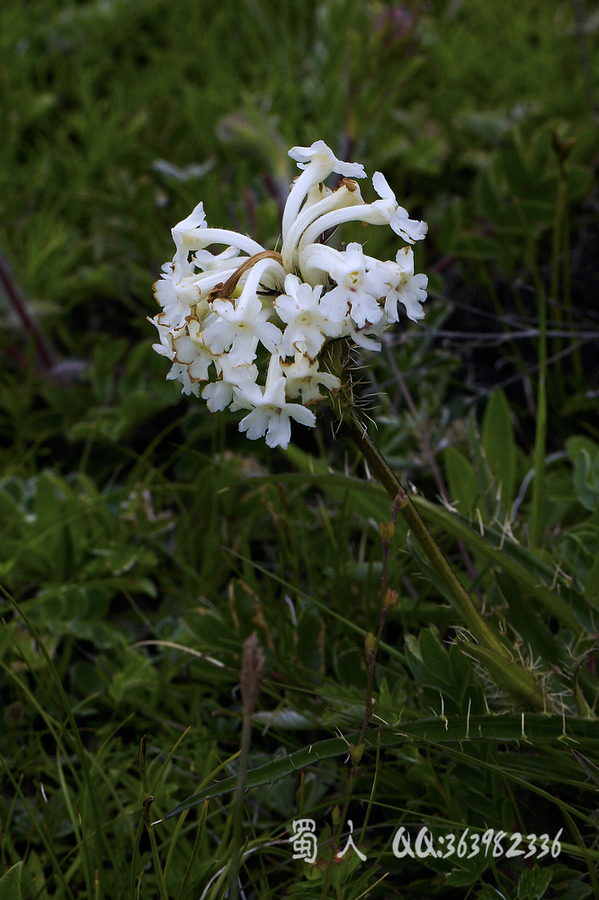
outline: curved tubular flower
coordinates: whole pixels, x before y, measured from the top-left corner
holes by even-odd
[[[354,206],[365,206],[358,184],[352,180],[344,179],[340,186],[334,191],[330,192],[318,202],[303,206],[300,212],[288,231],[281,249],[282,263],[288,273],[298,261],[297,245],[308,226],[320,217],[336,209]]]
[[[215,255],[204,249],[199,249],[194,253],[191,261],[193,266],[198,268],[205,274],[220,271],[234,265],[239,258],[239,248],[228,246],[220,253]]]
[[[290,194],[285,205],[282,222],[282,236],[285,241],[290,224],[297,216],[310,188],[322,182],[333,172],[342,176],[352,178],[359,178],[366,177],[366,173],[362,164],[339,161],[323,140],[317,140],[309,148],[296,146],[289,150],[289,156],[296,161],[303,171],[293,184]]]
[[[172,266],[173,275],[179,279],[192,271],[188,261],[188,252],[185,246],[185,234],[191,231],[206,228],[206,219],[202,201],[194,209],[190,215],[173,227],[171,233],[176,247],[176,251]]]
[[[384,222],[389,224],[395,233],[410,243],[423,239],[426,235],[429,226],[424,222],[410,219],[406,210],[397,203],[396,197],[382,173],[376,171],[372,180],[373,186],[381,199],[372,203],[372,208],[380,213]]]
[[[317,240],[319,236],[328,230],[350,221],[359,221],[370,224],[379,225],[389,224],[395,232],[410,243],[424,238],[427,232],[427,225],[423,222],[409,219],[407,211],[398,205],[394,194],[389,187],[382,173],[374,173],[373,182],[381,199],[372,203],[357,207],[346,207],[327,213],[312,223],[304,232],[299,244],[298,251],[300,258],[305,247]]]
[[[278,252],[265,250],[251,257],[243,257],[239,266],[225,282],[216,286],[218,290],[214,295],[226,299],[232,296],[240,282],[247,282],[252,287],[247,290],[257,291],[260,283],[268,291],[275,290],[283,285],[286,273],[280,262],[281,256]]]
[[[177,236],[182,235],[189,231],[199,228],[207,227],[205,212],[203,206],[203,202],[200,202],[186,218],[182,220],[173,227],[172,233],[177,246]]]
[[[314,427],[317,418],[310,410],[300,404],[287,402],[285,395],[286,380],[282,372],[278,356],[273,355],[270,360],[266,383],[263,389],[256,384],[248,383],[234,388],[235,399],[238,408],[252,408],[251,412],[240,421],[239,430],[247,433],[247,437],[253,441],[266,435],[266,444],[272,448],[279,446],[286,450],[291,437],[291,418],[307,426]]]
[[[250,237],[225,229],[221,229],[199,226],[180,233],[180,251],[195,251],[200,250],[211,244],[224,244],[228,246],[237,248],[247,253],[251,256],[261,252],[265,249]]]

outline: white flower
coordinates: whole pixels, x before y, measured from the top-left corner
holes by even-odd
[[[161,312],[152,319],[160,340],[152,347],[172,363],[167,379],[180,381],[184,394],[201,394],[211,412],[249,410],[238,426],[252,440],[265,436],[268,447],[289,446],[292,420],[314,427],[316,417],[308,407],[341,389],[341,379],[321,366],[327,343],[343,337],[348,343],[373,352],[382,349],[378,339],[387,327],[398,320],[400,302],[411,320],[422,319],[427,282],[426,275],[414,274],[414,254],[410,247],[399,248],[394,262],[384,262],[365,254],[361,243],[353,242],[341,251],[325,244],[337,226],[351,221],[388,226],[410,244],[425,236],[427,224],[409,219],[381,172],[375,173],[372,182],[379,199],[366,204],[354,179],[366,176],[362,165],[340,161],[322,140],[307,147],[295,147],[289,152],[302,171],[292,186],[283,214],[281,253],[263,249],[254,239],[225,229],[209,228],[202,203],[172,229],[176,252],[171,263],[165,264],[154,290]],[[333,191],[322,183],[333,172],[343,178]],[[263,355],[270,355],[264,387],[259,382]],[[206,248],[221,244],[224,248],[216,253]],[[212,364],[217,372],[210,382]]]
[[[306,248],[302,255],[302,265],[311,268],[319,268],[328,273],[336,283],[336,287],[326,293],[320,303],[321,310],[332,322],[339,323],[343,321],[348,313],[359,328],[365,327],[366,323],[375,324],[383,317],[383,310],[378,300],[386,295],[388,289],[382,275],[375,267],[368,271],[367,266],[368,257],[364,256],[362,245],[354,242],[349,244],[346,251],[340,252],[324,245],[312,245]]]
[[[280,330],[273,324],[268,321],[268,312],[263,309],[260,298],[256,294],[242,304],[231,300],[216,299],[211,303],[215,315],[209,317],[204,334],[206,343],[214,354],[218,355],[229,351],[232,365],[242,365],[250,363],[255,359],[258,342],[262,342],[270,352],[273,352],[281,336]]]
[[[205,273],[210,272],[218,272],[224,269],[229,269],[233,265],[233,272],[239,264],[239,249],[235,247],[229,246],[220,253],[215,255],[204,249],[197,250],[194,254],[191,262]]]
[[[379,352],[381,349],[381,343],[368,336],[373,334],[377,336],[385,329],[380,327],[383,320],[378,325],[366,326],[361,329],[357,328],[351,317],[348,316],[348,326],[347,333],[355,344],[362,349],[372,352]]]
[[[282,364],[286,380],[286,394],[292,399],[301,395],[303,405],[310,405],[326,399],[320,392],[319,387],[323,386],[330,391],[337,391],[341,386],[340,379],[330,373],[319,371],[318,362],[301,353],[296,353],[293,362]]]
[[[172,363],[175,353],[173,347],[171,326],[162,322],[162,316],[160,315],[148,320],[155,325],[159,333],[160,343],[153,344],[152,348],[160,355],[166,356]]]
[[[282,235],[285,240],[289,226],[296,217],[310,189],[322,182],[333,172],[348,178],[358,178],[367,177],[364,168],[361,164],[340,162],[323,140],[318,140],[309,147],[293,147],[289,152],[289,156],[296,161],[303,172],[294,183],[284,209],[282,224]]]
[[[239,430],[247,433],[248,439],[255,440],[266,435],[266,444],[272,448],[279,446],[286,450],[291,437],[291,418],[307,426],[314,427],[317,417],[309,410],[300,404],[287,402],[285,395],[286,378],[282,373],[278,357],[273,355],[270,361],[266,384],[263,390],[258,384],[247,383],[233,389],[239,408],[252,408],[251,412],[240,421]]]
[[[194,209],[190,215],[175,226],[171,231],[176,249],[172,264],[172,279],[175,286],[186,277],[193,274],[193,267],[190,263],[188,257],[188,246],[186,246],[186,235],[191,231],[195,232],[206,228],[206,224],[205,215],[202,201]]]
[[[414,253],[410,247],[403,247],[397,253],[395,266],[391,263],[386,264],[387,270],[392,272],[394,276],[388,282],[390,289],[385,301],[385,315],[388,323],[395,323],[399,320],[398,303],[402,303],[406,311],[407,316],[414,322],[424,318],[424,311],[421,304],[426,300],[427,275],[422,274],[414,275]]]
[[[177,241],[184,233],[194,229],[207,227],[206,222],[206,218],[203,206],[203,202],[200,202],[193,210],[191,214],[177,224],[172,230],[173,236],[175,236],[175,242],[177,245]]]
[[[173,335],[173,348],[175,352],[174,362],[186,366],[189,377],[192,382],[208,380],[208,368],[213,361],[213,357],[205,343],[203,334],[199,329],[199,322],[194,322],[186,329],[182,329]]]
[[[194,394],[197,398],[199,395],[199,384],[192,381],[189,375],[189,368],[185,365],[177,363],[173,363],[171,369],[166,376],[166,380],[178,380],[182,385],[182,392],[186,395]]]
[[[298,167],[304,170],[311,166],[312,171],[321,174],[317,181],[322,181],[332,172],[348,177],[365,177],[366,173],[362,164],[342,162],[338,159],[323,140],[317,140],[309,148],[296,146],[288,150],[288,155],[298,163]]]
[[[264,308],[261,299],[256,292],[260,280],[269,269],[280,268],[279,264],[270,259],[262,259],[252,268],[239,298],[235,301],[217,298],[210,303],[214,315],[207,318],[204,338],[211,351],[217,355],[229,351],[232,365],[242,365],[252,363],[255,358],[257,345],[260,341],[270,353],[274,353],[281,337],[281,330],[268,320],[272,315],[272,309]]]
[[[219,374],[218,380],[205,386],[202,391],[202,398],[206,400],[208,408],[211,412],[222,411],[232,403],[234,388],[239,387],[243,392],[243,386],[248,383],[254,384],[258,376],[258,368],[255,364],[233,365],[228,355],[223,354],[216,359],[216,367]],[[241,408],[233,402],[232,409]]]
[[[327,338],[337,337],[341,333],[337,325],[329,320],[324,314],[319,303],[323,288],[321,284],[314,289],[308,284],[302,283],[296,275],[288,274],[285,280],[285,294],[281,294],[276,300],[274,306],[281,320],[287,324],[279,349],[286,356],[294,356],[297,350],[313,358],[317,356]]]
[[[191,308],[188,297],[181,295],[176,289],[173,282],[173,263],[166,263],[162,268],[161,278],[153,285],[155,298],[158,304],[162,307],[164,315],[163,322],[174,328],[179,328],[183,326],[187,317],[191,315]]]
[[[242,250],[251,256],[264,250],[257,242],[245,235],[225,229],[209,228],[206,223],[202,203],[200,203],[188,217],[176,225],[172,230],[173,237],[177,250],[176,258],[182,260],[187,259],[187,252],[200,250],[211,244],[221,244]]]
[[[409,219],[407,211],[398,204],[394,193],[382,173],[376,171],[372,180],[373,186],[381,199],[372,203],[372,208],[381,214],[383,221],[388,223],[396,234],[411,243],[424,238],[427,232],[427,226],[425,222]]]
[[[383,175],[377,172],[373,178],[373,185],[381,199],[369,204],[365,204],[354,207],[345,207],[331,211],[315,220],[305,230],[299,243],[298,252],[301,260],[303,250],[326,231],[339,225],[351,221],[359,221],[370,224],[379,225],[389,224],[395,232],[410,243],[425,237],[427,230],[426,223],[409,219],[406,210],[398,205],[394,194]]]

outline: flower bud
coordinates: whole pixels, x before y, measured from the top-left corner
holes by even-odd
[[[387,609],[392,609],[397,603],[398,597],[398,593],[395,589],[388,588],[384,600],[384,607]]]
[[[390,543],[394,533],[395,525],[391,522],[389,523],[379,523],[379,531],[382,542],[386,544]]]
[[[364,744],[361,744],[356,747],[354,744],[350,744],[349,749],[350,757],[352,762],[354,766],[359,766],[364,750]]]

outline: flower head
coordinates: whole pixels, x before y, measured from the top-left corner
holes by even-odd
[[[287,447],[291,436],[291,420],[313,427],[317,419],[310,408],[342,389],[342,379],[328,370],[327,355],[332,344],[340,339],[369,351],[381,350],[378,338],[389,325],[399,320],[399,303],[413,321],[422,318],[427,276],[414,273],[414,254],[410,246],[400,247],[394,261],[382,261],[366,255],[360,242],[338,250],[325,243],[336,227],[350,221],[389,226],[410,245],[426,235],[426,224],[409,218],[382,174],[377,172],[371,181],[379,198],[370,203],[363,200],[356,178],[366,177],[362,164],[340,161],[322,140],[307,147],[294,147],[288,152],[302,170],[292,186],[283,212],[281,253],[267,250],[247,235],[208,226],[202,203],[172,229],[176,252],[171,263],[165,264],[154,290],[161,312],[151,320],[160,338],[153,348],[172,363],[167,379],[180,381],[184,394],[201,395],[210,411],[247,411],[238,426],[252,440],[264,437],[269,447]],[[331,189],[322,183],[332,172],[342,177],[338,185]],[[224,248],[213,253],[214,244]]]

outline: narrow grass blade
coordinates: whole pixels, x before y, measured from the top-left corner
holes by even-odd
[[[579,745],[589,742],[594,747],[599,736],[597,723],[589,720],[569,719],[537,713],[427,718],[412,722],[403,722],[392,728],[388,726],[379,732],[370,730],[365,737],[365,750],[376,750],[378,741],[382,748],[396,746],[408,741],[422,740],[442,744],[476,740],[499,742],[514,742],[523,741],[539,743],[571,740]],[[349,736],[324,740],[247,772],[246,789],[272,783],[279,779],[325,759],[348,754],[350,742],[357,745],[360,736],[356,733]],[[168,819],[204,802],[231,792],[237,787],[237,776],[232,776],[191,796],[168,813],[164,818]]]

